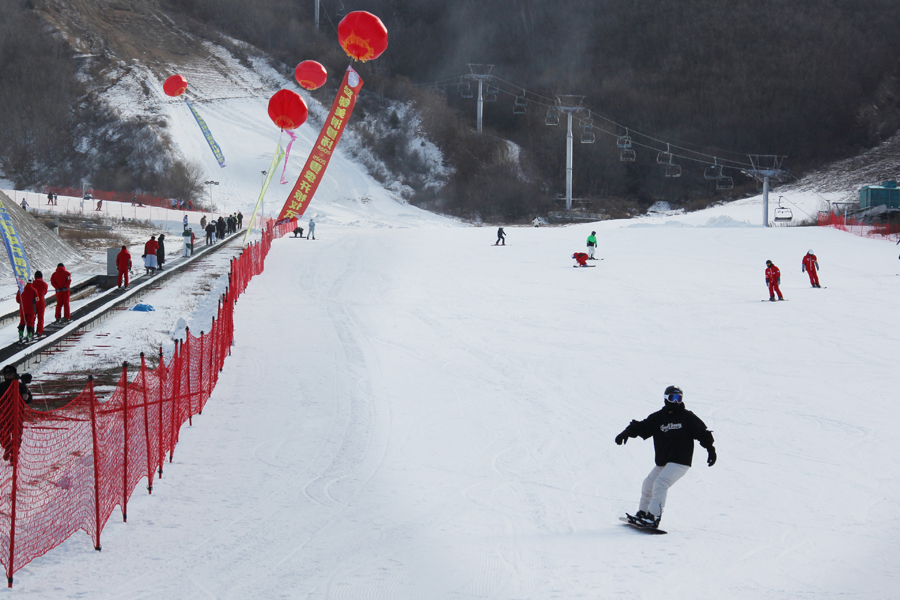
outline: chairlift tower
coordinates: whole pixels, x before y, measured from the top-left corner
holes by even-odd
[[[484,82],[493,80],[493,76],[490,73],[494,65],[476,64],[468,64],[470,71],[469,75],[463,77],[467,79],[477,80],[478,84],[476,130],[478,133],[482,132],[483,107],[484,99],[483,88]]]
[[[581,106],[585,96],[577,95],[558,95],[556,102],[556,110],[567,114],[567,148],[566,171],[566,210],[570,212],[572,205],[572,186],[573,164],[573,116],[577,113],[584,113],[589,111]],[[557,124],[551,123],[548,119],[547,124]]]
[[[768,198],[770,180],[782,181],[787,174],[781,167],[786,156],[770,155],[748,155],[751,162],[752,168],[744,171],[743,173],[763,183],[763,225],[767,227],[770,226],[769,221]]]

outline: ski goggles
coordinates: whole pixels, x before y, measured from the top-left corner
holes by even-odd
[[[683,398],[683,394],[679,393],[675,393],[671,394],[664,394],[665,401],[670,402],[677,403],[681,403]]]

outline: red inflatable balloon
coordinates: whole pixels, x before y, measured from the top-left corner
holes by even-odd
[[[338,33],[339,43],[348,55],[355,59],[363,62],[377,58],[384,52],[388,44],[388,31],[380,19],[374,15],[365,11],[355,11],[347,14],[338,26]]]
[[[284,130],[293,130],[300,126],[306,121],[308,114],[308,109],[306,104],[302,98],[296,92],[284,89],[275,93],[271,98],[268,105],[268,113],[275,125]]]
[[[315,61],[308,60],[300,63],[295,70],[295,76],[300,86],[308,90],[314,90],[322,86],[327,80],[327,72],[323,65]]]
[[[170,77],[164,82],[163,89],[168,96],[177,97],[184,93],[187,87],[187,80],[181,75],[176,74]]]

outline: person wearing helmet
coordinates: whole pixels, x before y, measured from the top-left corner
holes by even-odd
[[[818,278],[817,273],[819,269],[817,258],[812,249],[811,248],[802,260],[802,272],[807,272],[810,280],[811,286],[814,288],[821,288]]]
[[[577,266],[582,267],[587,267],[588,254],[584,253],[573,253],[572,258],[576,260],[578,264]]]
[[[777,292],[778,300],[784,300],[783,296],[780,290],[780,270],[771,260],[767,260],[766,263],[767,267],[765,273],[765,279],[769,289],[770,301],[775,301],[775,295]]]
[[[664,391],[664,407],[641,421],[632,420],[631,424],[614,439],[617,445],[624,445],[630,437],[654,438],[655,466],[643,482],[639,508],[635,516],[627,515],[629,522],[642,527],[658,528],[666,501],[668,489],[686,474],[691,465],[695,439],[708,451],[707,465],[713,466],[717,458],[712,434],[700,418],[685,408],[682,389],[669,385]]]
[[[594,256],[595,249],[597,245],[596,232],[592,231],[590,236],[587,239],[587,252],[589,260],[597,260]]]

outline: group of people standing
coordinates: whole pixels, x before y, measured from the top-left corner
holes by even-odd
[[[29,279],[21,292],[17,292],[16,300],[20,307],[20,321],[18,326],[19,342],[26,343],[44,334],[44,316],[46,305],[46,295],[49,290],[48,284],[44,281],[42,271],[38,270],[34,274],[33,278]],[[50,284],[55,291],[56,299],[55,322],[67,322],[71,320],[70,301],[71,274],[66,270],[63,263],[59,263],[55,272],[51,275]]]
[[[206,234],[205,240],[207,245],[211,245],[218,241],[224,239],[225,235],[235,233],[242,228],[243,215],[240,211],[238,213],[216,219],[214,218],[207,222],[205,215],[200,219],[201,228]]]

